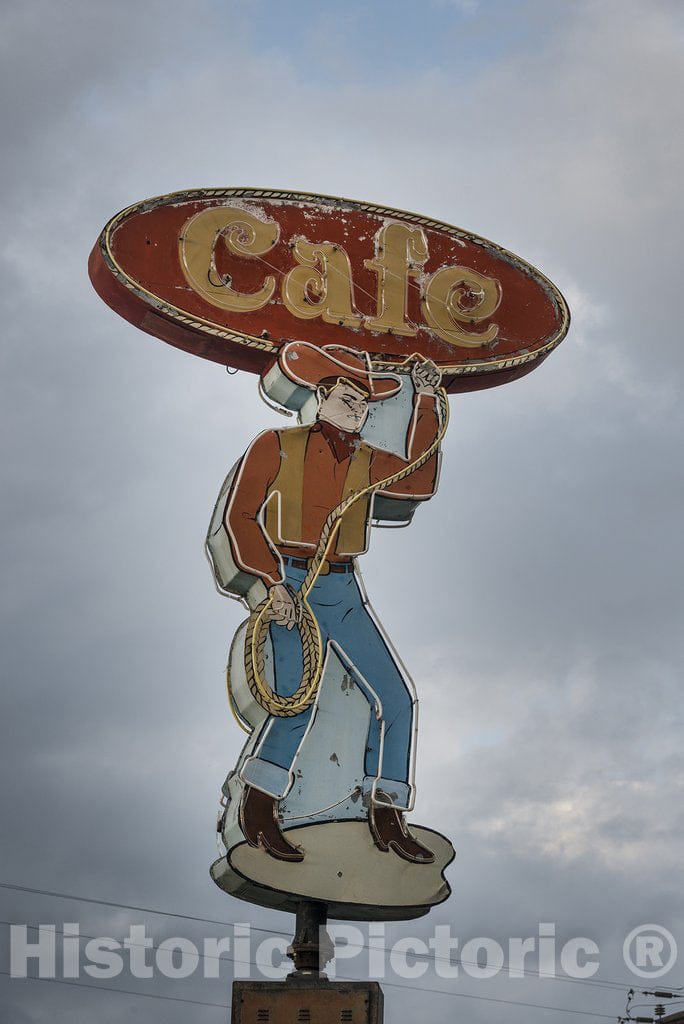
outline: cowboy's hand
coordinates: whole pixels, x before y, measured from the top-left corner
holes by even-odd
[[[423,394],[434,395],[441,382],[442,375],[440,370],[431,359],[415,361],[411,373],[411,375],[416,394]]]
[[[295,624],[301,620],[301,604],[284,584],[274,584],[268,592],[271,599],[270,614],[271,621],[284,626],[291,631]]]

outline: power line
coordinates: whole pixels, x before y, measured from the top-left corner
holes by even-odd
[[[85,903],[89,903],[116,909],[122,909],[168,917],[199,923],[211,924],[220,927],[234,927],[238,922],[204,918],[197,916],[167,911],[153,908],[124,904],[111,901],[69,894],[0,882],[0,888]],[[289,933],[251,925],[252,930],[272,934],[282,935],[287,938],[291,937]]]
[[[32,894],[93,904],[110,908],[127,910],[222,927],[233,927],[240,922],[212,919],[153,908],[124,904],[117,902],[2,882],[0,888]],[[540,970],[532,971],[526,968],[521,968],[524,976],[611,989],[623,990],[629,982],[606,979],[580,979],[557,976],[543,977]],[[449,958],[426,954],[414,953],[417,961],[428,957],[430,961],[442,962],[450,965],[479,966],[478,961],[468,961],[457,957]],[[256,926],[249,923],[250,930],[267,934],[278,935],[290,940],[292,934],[279,930]],[[384,946],[371,946],[366,943],[351,943],[347,944],[353,948],[366,949],[391,954],[392,950]],[[510,964],[505,960],[502,965],[502,970],[506,970]]]
[[[493,1003],[532,1008],[536,1008],[559,1012],[571,1013],[573,1014],[607,1019],[615,1021],[615,1015],[548,1005],[511,1000],[500,998],[479,996],[466,993],[459,993],[444,989],[424,988],[420,986],[404,985],[399,983],[387,982],[383,980],[381,986],[422,992],[427,994],[431,993],[451,996],[455,998],[464,998]],[[343,980],[353,980],[347,978]]]
[[[254,966],[258,969],[260,965],[253,959],[243,959],[227,955],[214,955],[202,952],[197,948],[195,953],[188,954],[206,960],[224,961],[235,964]],[[97,941],[100,937],[79,931],[77,936],[68,935],[61,929],[55,927],[55,934],[78,940],[92,939]],[[23,922],[15,922],[0,920],[0,925],[31,928],[38,930],[40,925]],[[126,938],[126,946],[158,951],[160,947],[154,944],[136,943]],[[457,960],[448,960],[442,957],[435,957],[434,959],[453,965]],[[569,982],[576,982],[582,979],[561,978],[555,980],[561,980]],[[394,983],[380,979],[383,985],[393,985]],[[458,961],[462,963],[477,965],[475,961]],[[346,978],[339,974],[341,980],[355,980],[352,978]],[[384,947],[376,947],[382,951],[387,949]],[[420,986],[416,986],[416,990],[422,990]],[[408,986],[398,985],[403,988]],[[284,935],[285,933],[273,933]]]
[[[574,1009],[493,997],[478,996],[470,993],[460,993],[445,989],[436,989],[387,981],[383,979],[381,983],[383,987],[390,987],[399,989],[475,1000],[528,1008],[537,1008],[554,1011],[614,1020],[612,1015]],[[45,981],[110,992],[117,992],[134,996],[139,995],[149,998],[155,998],[209,1006],[222,1009],[229,1008],[229,1004],[225,1004],[140,992],[102,985],[94,985],[62,979],[50,979],[35,977],[20,980]],[[210,954],[201,953],[197,949],[197,958],[208,959],[258,966],[254,961],[238,959],[227,955],[214,957]],[[130,945],[149,949],[158,950],[158,945],[144,946],[140,943],[130,943]],[[96,939],[99,937],[79,932],[78,939]],[[277,932],[267,929],[258,929],[262,931],[287,937],[287,933]],[[338,979],[352,981],[357,979],[339,974]],[[175,915],[168,912],[158,912],[171,917],[184,917],[187,915]],[[5,925],[10,926],[16,922],[1,921]],[[2,975],[12,977],[9,972],[0,971]],[[0,883],[0,887],[10,887],[8,883]],[[113,904],[126,909],[131,909],[122,904]],[[64,935],[62,930],[56,929],[57,934]],[[80,897],[83,902],[90,902],[86,898]],[[39,927],[35,925],[25,925],[25,927]],[[574,981],[580,979],[558,979]]]
[[[206,960],[224,961],[239,964],[260,967],[257,963],[251,959],[246,960],[227,955],[215,955],[200,952],[198,948],[196,953],[188,954]],[[64,932],[63,929],[54,927],[55,934],[71,939],[75,938],[79,940],[90,939],[97,941],[103,937],[92,935],[80,931],[75,936]],[[137,943],[127,938],[126,943],[127,948],[132,947],[157,951],[161,948],[155,944]],[[24,927],[39,930],[41,926],[34,924],[28,924],[24,922],[15,922],[0,920],[0,925],[11,927]]]
[[[229,1008],[229,1004],[213,1003],[201,1000],[162,995],[154,993],[130,990],[97,984],[98,985],[64,979],[33,977],[20,979],[13,978],[14,981],[21,980],[21,981],[44,982],[88,989],[99,992],[111,992],[146,998],[150,998],[203,1006],[210,1006],[223,1009]],[[9,971],[0,970],[0,975],[12,978]]]
[[[99,905],[116,909],[122,909],[191,921],[195,923],[203,923],[223,927],[233,927],[239,922],[204,918],[196,916],[171,912],[157,909],[124,904],[98,899],[0,882],[0,888]],[[554,976],[550,979],[570,983],[594,985],[599,987],[624,989],[625,982],[591,979],[576,979]],[[467,961],[457,957],[449,958],[433,956],[429,959],[450,964],[460,964],[464,966],[479,966],[476,961]],[[291,936],[289,932],[249,925],[251,930],[285,937],[289,940]],[[523,968],[524,976],[541,977],[541,971],[533,971]],[[349,943],[353,948],[372,949],[368,944]],[[379,952],[391,953],[391,949],[374,945],[373,949]],[[416,959],[421,959],[421,954],[415,954]],[[508,966],[505,961],[501,968]]]
[[[424,994],[446,995],[455,998],[463,998],[526,1008],[535,1008],[616,1021],[615,1015],[540,1004],[453,992],[444,989],[424,988],[420,986],[405,985],[383,981],[381,986],[420,992]],[[30,977],[19,979],[13,978],[12,980],[49,982],[100,991],[112,992],[134,996],[186,1003],[224,1009],[230,1009],[230,1004],[217,1003],[136,991],[63,979],[51,978]],[[0,975],[12,978],[9,971],[0,970]],[[353,981],[358,979],[340,977],[340,980]]]

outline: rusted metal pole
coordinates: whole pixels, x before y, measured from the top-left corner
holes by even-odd
[[[231,1024],[254,1024],[258,1021],[271,1021],[275,1024],[296,1021],[327,1022],[348,1020],[360,1024],[383,1024],[383,994],[378,982],[344,981],[329,980],[322,970],[334,955],[334,945],[326,929],[328,906],[325,902],[302,900],[297,904],[295,935],[287,954],[294,963],[294,970],[282,981],[247,981],[237,980],[233,982]]]
[[[322,976],[325,965],[332,959],[335,948],[326,930],[327,918],[327,904],[315,901],[303,901],[297,905],[295,933],[293,941],[288,950],[288,956],[292,959],[295,969],[290,976]]]

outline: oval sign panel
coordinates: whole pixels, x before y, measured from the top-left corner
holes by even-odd
[[[320,345],[336,344],[367,351],[381,363],[396,364],[416,352],[440,365],[449,392],[486,388],[520,377],[538,365],[568,332],[569,312],[563,296],[547,278],[524,261],[484,238],[426,217],[365,203],[312,194],[251,189],[209,189],[180,192],[139,203],[120,212],[106,225],[91,254],[88,270],[95,289],[108,305],[139,328],[188,352],[237,368],[263,373],[286,341],[301,340]]]

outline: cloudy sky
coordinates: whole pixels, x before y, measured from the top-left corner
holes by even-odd
[[[600,978],[625,984],[613,988],[537,979],[420,979],[450,995],[385,989],[388,1022],[475,1020],[572,1022],[578,1015],[477,1002],[462,995],[514,1000],[617,1016],[633,978],[622,960],[622,940],[633,927],[654,922],[670,930],[681,945],[680,962],[659,984],[684,986],[682,675],[682,558],[681,113],[684,7],[676,0],[377,0],[333,5],[309,0],[118,0],[6,0],[2,6],[2,493],[2,804],[0,882],[290,931],[292,918],[229,900],[208,880],[218,788],[237,755],[241,738],[227,711],[221,670],[241,608],[217,596],[202,552],[203,532],[226,469],[274,416],[256,398],[255,379],[181,353],[137,331],[102,304],[87,281],[86,258],[105,221],[130,202],[185,187],[247,185],[327,192],[412,209],[490,237],[540,267],[568,297],[574,323],[564,344],[532,375],[507,387],[453,399],[440,494],[401,535],[379,531],[363,570],[372,601],[415,678],[422,702],[416,820],[448,833],[457,848],[450,901],[410,930],[420,937],[447,922],[461,939],[535,936],[541,922],[555,922],[558,937],[590,936],[601,948]],[[226,1021],[225,1009],[0,977],[0,1017],[10,1022]],[[2,922],[78,922],[87,934],[120,936],[143,920],[155,939],[225,934],[222,928],[0,889]],[[119,979],[112,987],[221,1004],[229,1001],[229,964],[221,980]],[[7,926],[2,924],[1,970],[8,971]],[[388,944],[407,931],[393,925]]]

